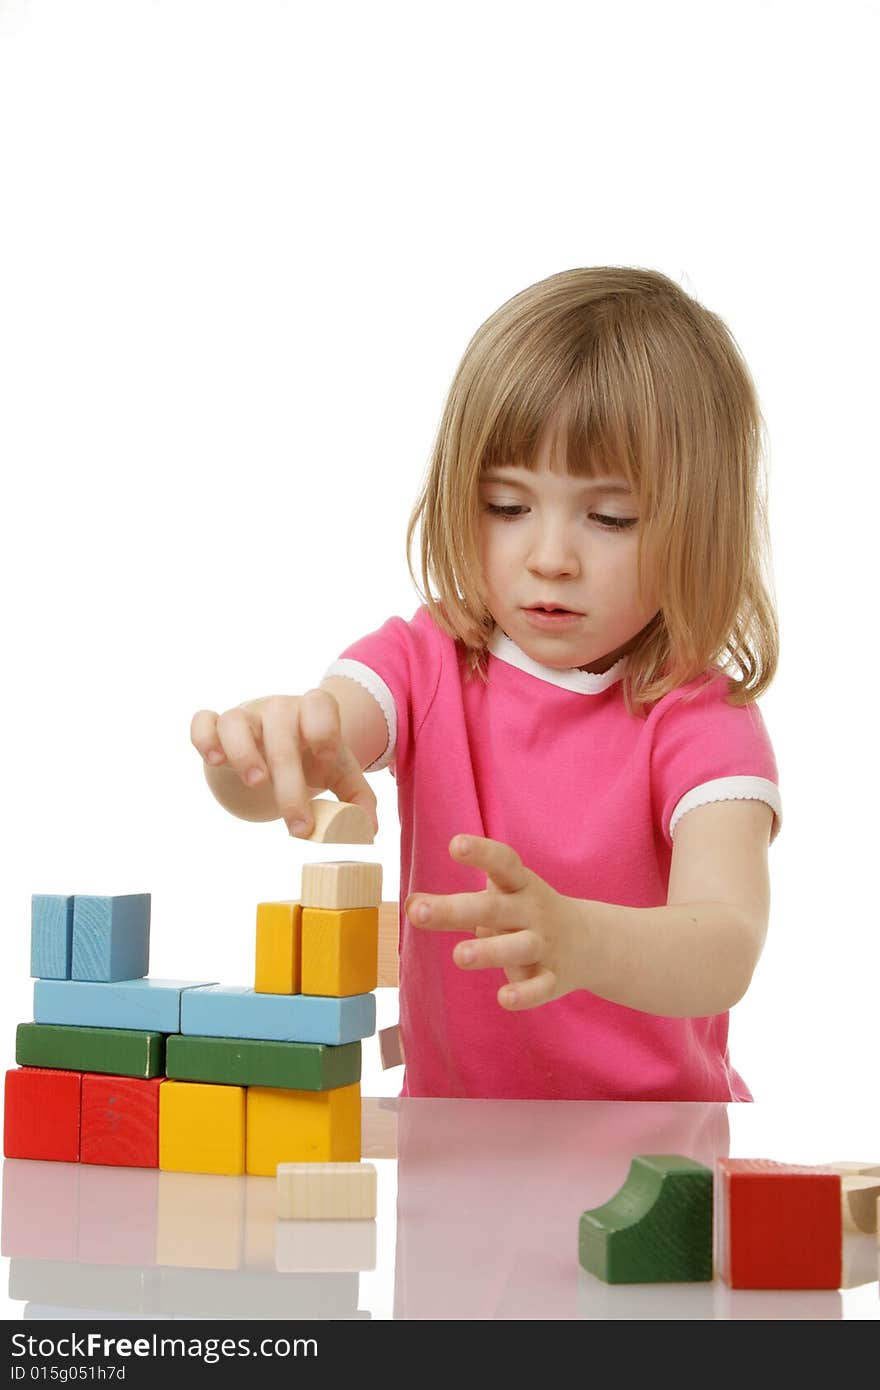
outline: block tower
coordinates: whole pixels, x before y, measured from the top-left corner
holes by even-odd
[[[358,1163],[361,1155],[361,1040],[375,1032],[378,936],[382,876],[380,864],[340,860],[303,866],[300,899],[257,904],[254,986],[226,986],[213,982],[149,978],[150,894],[111,897],[33,895],[31,973],[35,976],[33,1021],[18,1025],[15,1068],[6,1073],[5,1156],[204,1173],[276,1175],[278,1163]]]

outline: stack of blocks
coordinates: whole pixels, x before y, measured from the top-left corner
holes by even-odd
[[[359,1163],[361,1151],[361,1039],[374,1033],[381,865],[349,861],[303,866],[300,900],[258,904],[254,987],[149,978],[150,894],[109,897],[34,895],[32,902],[32,973],[35,977],[34,1021],[18,1025],[15,1069],[7,1072],[3,1152],[9,1157],[143,1167],[191,1173],[276,1175],[278,1163]]]

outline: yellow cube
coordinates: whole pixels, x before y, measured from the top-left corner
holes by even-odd
[[[246,1092],[244,1087],[165,1080],[159,1090],[159,1168],[168,1171],[236,1175],[245,1173],[245,1138]]]
[[[321,1092],[270,1088],[252,1086],[247,1088],[247,1174],[275,1177],[279,1162],[358,1162],[361,1156],[361,1107],[359,1082]]]
[[[307,907],[302,909],[302,965],[301,988],[303,994],[339,997],[368,993],[377,988],[378,968],[378,908],[329,909]]]
[[[298,994],[301,989],[300,957],[301,951],[301,904],[297,901],[262,902],[257,905],[256,935],[255,992],[286,994]]]

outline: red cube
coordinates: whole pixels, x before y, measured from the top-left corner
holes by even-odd
[[[82,1083],[82,1122],[81,1159],[82,1163],[129,1167],[158,1168],[159,1092],[164,1077],[146,1079],[106,1074],[84,1073]]]
[[[4,1153],[6,1157],[78,1162],[80,1153],[80,1117],[82,1072],[25,1066],[7,1071],[5,1084]]]
[[[722,1276],[730,1287],[760,1289],[839,1289],[842,1277],[842,1216],[840,1176],[827,1170],[766,1160],[718,1159],[716,1173],[717,1263]]]

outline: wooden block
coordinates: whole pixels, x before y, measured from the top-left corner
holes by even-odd
[[[581,1214],[579,1233],[579,1257],[581,1266],[608,1283],[642,1283],[708,1281],[713,1277],[712,1236],[713,1198],[713,1175],[710,1169],[685,1156],[675,1155],[640,1155],[632,1159],[626,1182],[609,1202]]]
[[[716,1201],[719,1271],[731,1288],[798,1289],[839,1289],[842,1275],[842,1207],[840,1175],[800,1165],[790,1165],[768,1160],[720,1158],[717,1164]]]
[[[382,902],[379,909],[378,954],[377,987],[399,987],[399,906],[397,902]]]
[[[383,1069],[388,1069],[404,1063],[404,1056],[399,1023],[378,1031],[381,1061]]]
[[[374,1219],[377,1211],[377,1172],[374,1164],[362,1162],[338,1163],[307,1163],[279,1163],[277,1169],[277,1216],[282,1219],[336,1220]]]
[[[156,1246],[157,1262],[160,1266],[223,1270],[239,1270],[243,1261],[245,1177],[222,1177],[180,1172],[159,1172]]]
[[[160,1077],[146,1079],[114,1075],[85,1073],[82,1080],[80,1161],[85,1164],[96,1164],[123,1167],[156,1168],[158,1164],[159,1121],[159,1091],[165,1080]]]
[[[181,1007],[181,1033],[187,1034],[282,1041],[292,1041],[341,1045],[359,1040],[375,1032],[376,1005],[374,993],[337,998],[319,996],[258,994],[251,987],[233,986],[211,986],[184,991]]]
[[[4,1122],[4,1155],[8,1158],[22,1158],[72,1162],[79,1162],[81,1073],[37,1067],[22,1067],[6,1072]]]
[[[830,1171],[836,1173],[842,1177],[857,1176],[864,1176],[875,1177],[880,1176],[880,1163],[868,1161],[835,1161],[817,1166],[819,1171]]]
[[[372,1220],[326,1221],[277,1221],[276,1226],[276,1267],[279,1272],[298,1273],[362,1271],[376,1269],[376,1222]]]
[[[311,835],[304,838],[315,843],[372,844],[375,837],[373,824],[365,809],[355,804],[318,798],[311,801],[311,807],[314,817],[315,827]]]
[[[382,868],[381,864],[356,861],[330,861],[322,863],[305,864],[302,869],[300,901],[303,907],[314,907],[344,909],[379,906],[381,900]]]
[[[6,1159],[3,1164],[2,1219],[2,1236],[0,1254],[5,1257],[19,1257],[52,1261],[77,1259],[78,1233],[78,1199],[81,1165],[74,1163],[43,1162],[20,1159]]]
[[[255,1175],[275,1177],[278,1164],[284,1162],[358,1162],[361,1156],[361,1128],[360,1085],[356,1084],[323,1092],[314,1092],[256,1087],[249,1087],[247,1093],[247,1173]]]
[[[150,893],[110,896],[75,895],[72,936],[72,959],[71,978],[80,980],[109,981],[129,980],[146,976],[149,968],[149,946],[151,899]]]
[[[301,904],[297,901],[260,902],[257,906],[256,932],[255,993],[298,994],[301,990],[300,958],[301,954]]]
[[[91,1166],[81,1164],[79,1192],[79,1238],[76,1258],[85,1264],[149,1267],[156,1265],[159,1173],[155,1167],[147,1168]]]
[[[69,979],[71,972],[72,950],[73,912],[74,896],[33,894],[31,902],[31,955],[30,974],[39,978]]]
[[[104,1027],[177,1034],[180,1030],[180,996],[185,989],[212,983],[208,981],[195,981],[137,978],[113,982],[97,982],[73,980],[36,980],[34,987],[34,1021],[38,1023],[87,1027]]]
[[[166,1171],[235,1175],[245,1172],[245,1135],[246,1093],[243,1087],[203,1084],[166,1080],[159,1092],[159,1167]]]
[[[144,1077],[152,1077],[164,1074],[165,1034],[135,1030],[20,1023],[16,1035],[16,1061],[21,1065]]]
[[[359,1082],[361,1074],[362,1048],[360,1041],[336,1046],[321,1044],[257,1040],[221,1037],[201,1037],[187,1034],[168,1037],[166,1048],[166,1074],[176,1079],[224,1084],[253,1085],[285,1089],[324,1090]]]
[[[302,910],[302,994],[313,996],[346,997],[369,993],[377,987],[378,908],[330,909],[309,907]]]
[[[9,1262],[9,1298],[15,1301],[28,1300],[57,1308],[64,1305],[97,1311],[98,1317],[105,1312],[115,1315],[122,1313],[138,1316],[154,1313],[158,1300],[158,1271],[154,1269],[133,1268],[116,1265],[87,1265],[80,1262],[20,1259]]]
[[[852,1232],[873,1233],[878,1232],[878,1200],[880,1200],[880,1176],[858,1175],[841,1176],[842,1221],[844,1230]]]

